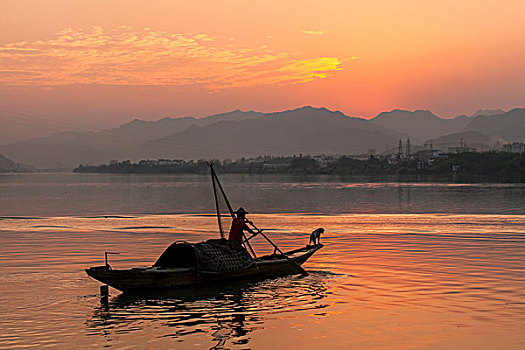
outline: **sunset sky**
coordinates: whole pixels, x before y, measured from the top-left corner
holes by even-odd
[[[464,0],[419,1],[412,0],[386,1],[193,1],[189,2],[156,0],[144,1],[0,0],[0,123],[16,132],[33,125],[50,132],[76,128],[90,129],[114,126],[135,118],[152,120],[167,116],[201,116],[238,109],[269,112],[310,105],[339,110],[351,116],[371,117],[382,111],[394,109],[428,109],[443,117],[474,113],[479,108],[512,108],[525,106],[525,4],[522,0],[478,1]]]

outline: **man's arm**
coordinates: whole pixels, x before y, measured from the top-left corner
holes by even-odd
[[[255,234],[255,233],[247,224],[247,223],[252,224],[253,224],[252,222],[246,219],[245,218],[244,225],[244,230],[245,230],[251,233],[251,234]]]

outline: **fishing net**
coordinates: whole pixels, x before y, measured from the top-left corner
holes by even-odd
[[[254,261],[249,254],[238,242],[221,239],[213,239],[204,242],[193,244],[185,242],[175,242],[166,249],[153,266],[163,268],[195,267],[201,272],[207,272],[222,273],[239,271],[251,265]]]
[[[223,239],[217,239],[199,243],[193,245],[196,252],[199,265],[199,270],[209,272],[215,272],[220,273],[237,271],[245,268],[252,264],[253,260],[246,250],[237,242]]]
[[[221,239],[212,239],[205,242],[190,244],[186,242],[177,242],[168,247],[153,266],[164,268],[189,267],[196,267],[198,271],[203,272],[224,273],[237,271],[247,267],[253,263],[253,259],[240,242],[232,240],[226,240],[225,237],[229,232],[229,225],[225,228],[224,221],[230,222],[235,215],[231,206],[212,166],[210,166],[216,211],[218,223]]]

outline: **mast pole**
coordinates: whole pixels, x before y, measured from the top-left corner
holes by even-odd
[[[213,166],[210,161],[209,165],[211,170],[211,173],[213,188],[215,203],[217,215],[218,224],[221,238],[224,239],[224,234],[221,221],[219,204],[218,201],[216,185],[216,181],[214,175],[214,171]]]
[[[229,210],[230,214],[234,220],[236,217],[235,212],[234,212],[223,188],[215,172],[211,163],[209,163],[211,171],[212,178],[215,180],[221,192]],[[250,243],[246,238],[246,237],[243,232],[243,236],[245,244],[249,249],[253,255],[253,258],[257,258],[255,252]],[[217,208],[219,220],[220,220],[220,215],[218,210],[218,204],[217,204]],[[216,204],[217,202],[217,197],[215,197],[216,201]],[[214,185],[215,187],[215,183],[214,181]]]
[[[214,167],[211,167],[212,175],[215,179],[219,188],[220,189],[225,201],[227,205],[231,216],[234,218],[236,217],[234,212],[227,197],[223,188],[213,168]]]

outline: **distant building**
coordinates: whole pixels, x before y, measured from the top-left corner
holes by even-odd
[[[524,153],[525,151],[525,143],[521,142],[513,142],[515,143],[504,144],[503,147],[503,152],[514,153]]]
[[[414,153],[413,156],[416,160],[425,161],[430,158],[434,156],[434,151],[432,150],[421,150]]]
[[[274,169],[285,168],[290,167],[290,163],[265,163],[261,166],[265,169]]]
[[[403,144],[401,139],[399,141],[398,148],[398,152],[397,156],[399,160],[400,159],[403,157]]]
[[[467,152],[475,152],[477,151],[476,148],[469,147],[465,146],[454,146],[452,147],[448,147],[448,153],[451,154],[457,154]]]
[[[449,155],[448,154],[440,152],[439,150],[430,149],[428,150],[422,150],[418,151],[413,154],[412,153],[412,157],[418,161],[417,165],[417,169],[422,169],[426,168],[427,165],[432,166],[437,158],[445,158]]]
[[[329,162],[328,157],[327,157],[323,154],[324,155],[319,155],[313,156],[313,158],[319,166],[321,168],[325,168],[327,167]]]
[[[388,164],[392,165],[397,164],[400,162],[400,158],[399,155],[395,155],[393,154],[386,157]]]

